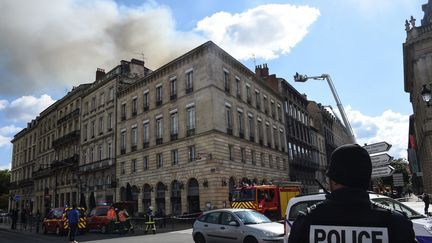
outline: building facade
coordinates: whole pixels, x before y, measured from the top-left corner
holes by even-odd
[[[224,207],[229,205],[230,191],[242,182],[259,184],[279,180],[287,180],[289,172],[283,113],[281,109],[283,98],[254,76],[256,75],[213,43],[208,42],[163,66],[118,94],[117,139],[117,156],[116,171],[119,182],[118,190],[119,200],[134,201],[139,212],[143,212],[149,205],[154,205],[157,213],[173,214],[192,213],[215,207]]]
[[[410,94],[410,101],[412,104],[413,114],[410,120],[410,144],[415,146],[409,148],[409,161],[417,170],[415,174],[415,181],[420,182],[418,185],[420,189],[432,194],[432,111],[431,107],[422,100],[422,91],[431,89],[432,76],[429,70],[432,68],[432,1],[428,1],[428,3],[423,5],[424,16],[421,22],[420,26],[416,26],[416,20],[411,16],[411,20],[406,20],[405,27],[407,35],[406,41],[403,44],[404,68],[404,91]]]

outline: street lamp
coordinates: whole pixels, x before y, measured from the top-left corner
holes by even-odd
[[[306,75],[302,75],[297,72],[294,76],[294,80],[297,82],[305,82],[309,79],[318,80],[326,80],[329,86],[336,101],[337,106],[342,117],[344,124],[353,143],[357,143],[351,126],[348,120],[344,109],[337,93],[330,76],[329,74],[323,74],[319,76],[315,76],[309,77]],[[429,93],[430,95],[430,90]]]
[[[426,87],[426,84],[424,84],[422,89],[421,94],[423,101],[426,102],[427,106],[430,106],[430,103],[429,103],[431,99],[432,95],[431,90]]]

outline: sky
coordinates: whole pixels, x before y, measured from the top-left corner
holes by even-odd
[[[408,94],[404,92],[402,43],[406,40],[405,22],[412,14],[417,20],[417,27],[423,17],[421,6],[428,0],[201,0],[150,0],[67,0],[51,1],[0,0],[0,99],[0,168],[10,168],[12,146],[10,140],[44,109],[65,95],[73,86],[94,81],[95,68],[113,69],[121,60],[144,59],[147,67],[154,70],[210,39],[253,71],[256,65],[267,63],[270,73],[285,79],[309,99],[337,109],[336,103],[326,82],[311,80],[305,83],[295,83],[292,76],[297,72],[311,76],[330,74],[359,144],[385,141],[393,145],[389,154],[396,158],[406,158],[409,119],[412,109]]]

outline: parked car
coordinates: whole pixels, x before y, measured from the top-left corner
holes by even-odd
[[[393,210],[399,211],[404,213],[410,218],[413,223],[413,227],[415,232],[416,238],[419,243],[432,243],[432,218],[428,218],[424,215],[409,207],[389,197],[373,193],[369,194],[371,200],[375,202],[383,205]],[[302,196],[298,196],[290,200],[287,207],[286,212],[285,229],[286,233],[284,238],[284,242],[287,243],[288,239],[289,232],[292,224],[301,211],[306,211],[308,207],[309,207],[321,201],[325,200],[325,196],[324,192],[319,194],[315,194]]]
[[[98,206],[93,209],[90,212],[88,216],[88,229],[91,230],[99,230],[103,233],[107,233],[108,231],[110,221],[107,216],[108,211],[110,207],[111,206]]]
[[[284,230],[283,224],[272,221],[264,215],[254,210],[248,209],[219,209],[205,212],[194,222],[192,236],[195,243],[217,242],[226,243],[259,243],[268,242],[281,243],[283,242]]]
[[[50,211],[44,219],[42,225],[42,229],[44,234],[51,233],[55,233],[58,235],[63,235],[68,233],[69,227],[66,216],[67,210],[72,209],[70,208],[59,207],[61,208],[55,208],[50,210]],[[87,232],[87,216],[84,208],[78,208],[80,215],[78,226],[78,230],[81,232]]]

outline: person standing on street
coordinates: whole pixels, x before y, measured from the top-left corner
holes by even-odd
[[[79,219],[79,210],[78,212],[76,203],[73,203],[72,205],[72,209],[67,212],[67,218],[69,226],[69,242],[72,243],[77,243],[77,241],[75,241],[75,236],[77,231]]]
[[[425,205],[424,210],[425,214],[428,215],[428,210],[430,202],[430,198],[429,194],[425,193],[423,195],[423,200]]]
[[[295,221],[291,229],[288,241],[290,243],[325,242],[335,242],[334,239],[344,240],[342,242],[370,242],[393,243],[412,243],[416,242],[413,226],[412,222],[404,215],[376,203],[370,201],[367,189],[369,188],[372,169],[371,159],[367,151],[357,144],[349,144],[338,147],[331,155],[330,164],[327,174],[331,192],[327,195],[325,200],[312,206],[304,213],[299,215]]]

